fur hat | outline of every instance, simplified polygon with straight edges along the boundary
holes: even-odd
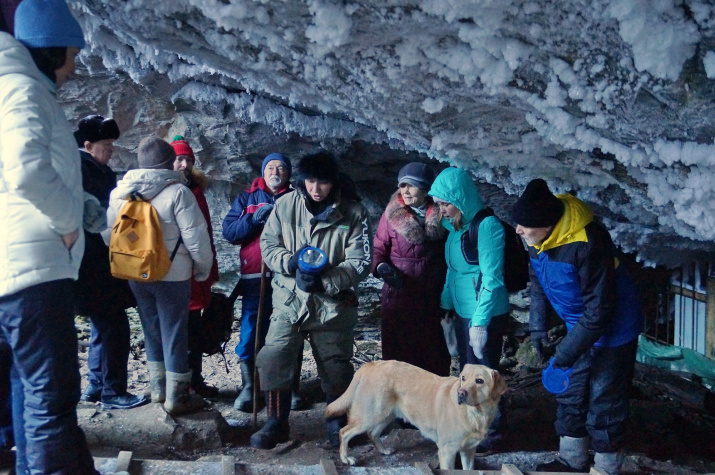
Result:
[[[409,184],[421,189],[429,190],[435,179],[435,173],[428,165],[418,162],[412,162],[402,167],[398,174],[398,185],[405,183]]]
[[[283,163],[286,168],[287,168],[288,172],[288,176],[290,177],[292,172],[292,167],[291,163],[289,159],[283,155],[279,153],[272,153],[265,157],[262,163],[261,172],[261,176],[263,176],[265,172],[265,168],[270,161],[277,160]]]
[[[320,152],[308,155],[302,158],[298,166],[299,180],[314,179],[328,181],[336,185],[340,185],[339,178],[339,168],[334,156],[330,153],[325,151]]]
[[[66,47],[84,48],[85,44],[83,33],[79,23],[72,15],[69,8],[64,0],[22,0],[15,11],[14,24],[15,38],[29,48]]]
[[[176,154],[173,147],[165,141],[154,136],[150,136],[143,139],[139,144],[137,152],[138,156],[138,162],[139,168],[146,169],[172,169]]]
[[[175,135],[170,145],[175,149],[176,156],[186,155],[191,157],[195,162],[195,156],[193,150],[186,139],[181,135]]]
[[[564,204],[555,196],[550,191],[546,182],[542,179],[533,179],[527,186],[524,192],[515,204],[512,217],[517,224],[530,228],[540,228],[549,227],[557,224],[564,212]]]
[[[80,120],[78,124],[78,128],[74,133],[78,146],[83,147],[86,140],[92,143],[102,140],[108,139],[117,140],[120,136],[120,131],[115,120],[110,118],[106,119],[100,115],[90,115]]]

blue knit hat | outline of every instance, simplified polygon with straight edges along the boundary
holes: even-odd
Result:
[[[265,157],[262,163],[261,176],[263,176],[265,172],[265,168],[270,161],[275,160],[282,162],[287,169],[290,178],[292,171],[292,167],[291,163],[288,158],[283,155],[279,153],[272,153]]]
[[[15,12],[15,38],[29,48],[64,47],[72,47],[83,48],[85,44],[83,33],[79,24],[73,16],[64,0],[22,0]]]

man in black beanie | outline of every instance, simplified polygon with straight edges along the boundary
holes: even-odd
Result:
[[[588,472],[589,446],[595,450],[595,467],[609,474],[618,474],[623,460],[625,421],[629,414],[628,387],[633,375],[638,336],[642,327],[642,314],[634,286],[617,256],[617,251],[606,228],[595,220],[586,204],[569,194],[553,195],[544,180],[537,179],[530,182],[514,207],[513,217],[517,225],[516,232],[528,243],[531,266],[531,292],[530,325],[532,344],[542,357],[547,335],[547,307],[549,302],[566,325],[568,333],[557,347],[553,362],[553,367],[572,368],[569,388],[556,396],[558,405],[555,427],[561,439],[558,460],[537,467],[538,471]]]
[[[303,157],[299,164],[296,192],[285,194],[276,200],[274,208],[265,225],[260,241],[262,255],[267,265],[273,272],[273,311],[265,345],[259,353],[256,361],[261,387],[266,393],[268,420],[262,429],[251,436],[251,447],[269,449],[288,440],[291,389],[297,357],[302,352],[305,339],[309,336],[327,404],[338,398],[347,388],[352,380],[353,330],[357,321],[358,283],[369,274],[372,255],[372,245],[367,210],[356,199],[339,170],[334,157],[325,151]],[[325,425],[331,445],[339,446],[339,432],[343,419],[327,418]],[[310,265],[300,259],[301,251],[309,247],[317,248],[325,254],[325,266],[318,261]]]

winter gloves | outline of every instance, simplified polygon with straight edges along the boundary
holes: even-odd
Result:
[[[83,229],[90,233],[98,233],[107,227],[106,213],[106,209],[102,206],[97,198],[85,191],[84,196]]]
[[[298,288],[308,293],[321,292],[324,290],[321,278],[321,274],[310,274],[302,271],[298,268],[295,279]]]
[[[397,288],[401,288],[403,285],[403,281],[399,271],[391,265],[386,262],[381,262],[376,269],[378,275],[383,278],[384,281],[391,286]]]
[[[544,359],[545,355],[544,350],[545,345],[548,345],[549,342],[546,331],[531,331],[531,341],[534,348],[539,358]]]
[[[483,353],[487,340],[488,333],[487,330],[487,326],[473,326],[469,328],[469,343],[475,355],[479,360],[483,359]]]
[[[288,272],[290,276],[295,276],[298,269],[299,263],[299,256],[301,252],[310,245],[306,244],[298,249],[291,257],[288,262],[287,267]]]
[[[265,224],[265,223],[269,216],[272,210],[274,205],[270,204],[262,206],[256,210],[253,214],[252,219],[255,224],[261,225]]]

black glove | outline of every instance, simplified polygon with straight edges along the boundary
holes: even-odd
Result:
[[[376,267],[377,272],[383,279],[386,283],[393,287],[397,288],[401,288],[403,285],[403,281],[399,271],[391,265],[386,262],[382,262]]]
[[[534,348],[536,352],[541,359],[545,359],[544,346],[549,344],[548,336],[546,331],[531,331],[531,341]]]
[[[300,252],[310,245],[306,244],[300,248],[293,254],[288,262],[287,266],[288,270],[290,276],[295,276],[298,268],[299,258]]]
[[[322,292],[324,289],[321,278],[320,274],[316,275],[303,272],[299,269],[298,269],[295,277],[298,288],[308,293]]]
[[[253,214],[252,219],[255,224],[259,224],[264,225],[269,216],[272,210],[274,205],[268,204],[257,209]]]

